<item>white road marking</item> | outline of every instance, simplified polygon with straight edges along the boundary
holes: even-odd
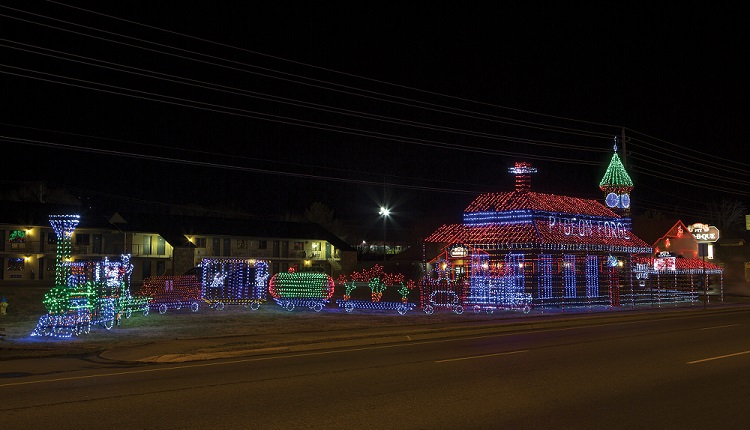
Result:
[[[697,360],[687,362],[687,364],[695,364],[710,361],[727,358],[746,354],[750,354],[750,350],[746,351],[740,352],[713,357]]]
[[[482,358],[499,356],[506,355],[529,352],[527,350],[516,350],[518,351],[513,351],[497,353],[480,355],[474,356],[469,356],[457,358],[440,360],[435,361],[435,363],[441,363],[457,361],[476,359]]]
[[[709,330],[721,328],[731,327],[741,325],[739,324],[729,324],[731,325],[726,325],[710,327],[701,328],[700,330]]]

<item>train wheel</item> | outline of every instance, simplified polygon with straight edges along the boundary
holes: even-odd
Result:
[[[107,330],[111,330],[114,324],[114,320],[106,320],[102,322],[102,326]]]
[[[311,307],[312,310],[316,312],[320,312],[321,311],[323,307],[322,303],[314,303]]]
[[[125,311],[125,317],[127,318],[131,318],[133,312],[131,308],[127,308]]]
[[[165,314],[167,310],[167,308],[166,304],[160,304],[158,310],[160,314]]]
[[[474,305],[472,309],[475,315],[481,312],[481,306],[477,305]]]
[[[531,309],[532,308],[528,305],[525,305],[522,310],[524,314],[526,314],[530,313]]]
[[[423,309],[423,310],[427,315],[431,315],[433,314],[435,310],[433,306],[431,305],[426,305]]]
[[[223,311],[225,306],[223,302],[217,302],[215,305],[215,309],[221,311],[222,309]]]
[[[44,327],[43,332],[44,336],[52,336],[54,332],[54,321],[53,317],[49,316],[47,316],[45,321],[44,323]]]
[[[256,301],[254,301],[250,303],[250,309],[254,311],[258,310],[260,307],[260,302]]]
[[[454,311],[455,313],[460,315],[461,314],[465,311],[464,310],[463,306],[459,305],[457,305],[454,309]]]
[[[406,306],[407,305],[401,304],[399,305],[398,305],[396,309],[399,314],[402,315],[406,314],[406,313],[408,310]]]
[[[293,311],[295,307],[294,303],[291,302],[287,302],[285,307],[287,311]]]
[[[199,304],[196,302],[192,302],[190,306],[191,311],[194,312],[198,312],[199,308]]]
[[[143,310],[143,316],[148,316],[150,310],[148,306],[146,306]]]

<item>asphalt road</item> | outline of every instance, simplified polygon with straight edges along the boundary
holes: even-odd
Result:
[[[114,427],[151,429],[174,428],[206,429],[229,428],[287,429],[292,428],[444,429],[469,428],[492,429],[504,428],[663,429],[747,428],[750,389],[750,310],[746,308],[717,312],[691,312],[633,320],[619,319],[593,320],[579,326],[529,325],[516,331],[469,333],[452,337],[191,362],[166,364],[105,364],[64,372],[0,379],[0,417],[7,428],[49,428]]]

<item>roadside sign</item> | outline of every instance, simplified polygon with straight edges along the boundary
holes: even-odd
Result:
[[[692,233],[696,240],[700,243],[716,242],[720,237],[720,233],[718,229],[714,226],[710,226],[706,224],[696,223],[688,226],[688,230]]]

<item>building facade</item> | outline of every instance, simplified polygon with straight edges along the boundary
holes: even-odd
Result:
[[[357,251],[318,225],[306,223],[255,221],[251,220],[138,214],[102,214],[89,210],[80,215],[80,221],[71,238],[71,260],[79,261],[119,260],[122,255],[130,255],[130,261],[133,265],[132,280],[135,287],[150,276],[185,274],[197,267],[203,258],[261,259],[268,262],[271,273],[285,272],[290,268],[328,273],[333,276],[356,266]],[[48,286],[54,284],[57,237],[47,218],[60,208],[53,207],[20,205],[14,209],[5,204],[0,222],[0,257],[3,263],[0,269],[0,283],[28,283]],[[77,213],[76,208],[61,208],[68,213]]]

